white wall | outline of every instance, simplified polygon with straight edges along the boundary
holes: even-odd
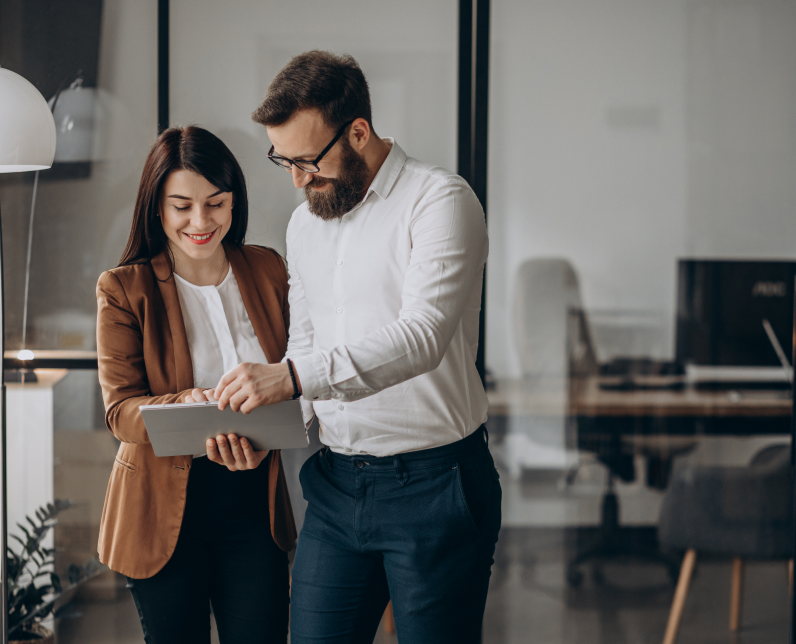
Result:
[[[689,255],[779,258],[796,258],[796,48],[796,3],[792,0],[752,0],[728,2],[693,0],[688,5],[686,26],[689,46],[688,113],[688,208],[686,247]]]
[[[487,297],[487,365],[499,376],[518,375],[510,316],[514,277],[521,262],[532,257],[561,256],[570,259],[579,275],[583,301],[588,308],[661,310],[663,319],[674,320],[676,259],[683,256],[796,256],[796,230],[791,224],[796,195],[796,4],[791,0],[739,0],[727,3],[708,0],[496,0],[493,4],[490,122],[489,223],[491,242]],[[673,328],[664,329],[671,351]]]
[[[263,99],[268,83],[291,56],[313,48],[352,54],[361,65],[371,88],[374,128],[380,136],[393,136],[409,155],[455,170],[457,1],[449,0],[435,2],[372,0],[314,2],[310,0],[235,0],[222,3],[211,0],[171,0],[171,119],[173,124],[199,124],[216,133],[239,159],[247,178],[250,202],[249,242],[269,245],[284,253],[288,218],[302,198],[287,176],[265,158],[270,146],[264,128],[250,121],[250,114]]]

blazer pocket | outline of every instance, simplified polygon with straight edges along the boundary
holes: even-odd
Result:
[[[117,467],[123,470],[134,474],[137,470],[136,466],[132,464],[122,460],[117,456],[115,458],[114,467]]]

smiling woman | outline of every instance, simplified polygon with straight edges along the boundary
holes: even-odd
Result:
[[[220,245],[222,238],[227,245],[239,247],[243,244],[248,223],[248,203],[245,179],[237,161],[223,142],[207,130],[194,126],[171,128],[162,133],[150,153],[141,179],[130,236],[119,266],[140,263],[166,250],[172,271],[176,269],[175,262],[183,261],[187,268],[190,259],[205,260],[216,254],[223,255]],[[188,235],[200,237],[211,233],[211,240],[199,255],[192,253]],[[221,262],[217,259],[216,276]]]
[[[271,249],[244,245],[248,212],[245,179],[238,163],[225,144],[202,127],[167,129],[156,141],[145,163],[127,247],[118,267],[101,275],[98,284],[98,365],[108,427],[121,443],[109,483],[100,530],[99,551],[101,561],[126,576],[148,643],[188,641],[209,644],[211,604],[221,641],[246,641],[246,633],[257,633],[273,642],[286,640],[288,612],[288,566],[286,552],[294,546],[296,532],[279,452],[254,452],[244,437],[218,436],[208,454],[155,457],[138,406],[205,399],[203,392],[241,363],[279,364],[287,345],[287,272],[282,258]]]

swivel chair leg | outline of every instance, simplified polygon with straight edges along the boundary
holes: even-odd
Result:
[[[741,626],[741,618],[743,597],[744,575],[744,561],[738,557],[734,557],[732,565],[731,600],[730,601],[730,620],[729,627],[730,631],[734,633],[739,631]]]
[[[620,515],[619,500],[616,493],[613,474],[609,471],[608,485],[602,499],[600,533],[597,543],[571,560],[567,566],[566,579],[570,587],[577,588],[583,582],[583,574],[580,568],[582,564],[590,560],[601,560],[619,556],[630,556],[639,558],[648,562],[664,565],[672,581],[677,578],[678,566],[676,560],[662,553],[655,547],[640,544],[629,538],[627,533],[623,533],[620,524]],[[602,571],[598,568],[594,568],[594,579],[597,584],[602,583]]]
[[[690,548],[686,553],[684,557],[675,593],[665,634],[663,644],[675,644],[679,629],[683,611],[694,569],[696,561],[696,550]]]

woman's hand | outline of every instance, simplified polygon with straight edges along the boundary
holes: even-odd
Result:
[[[215,399],[210,396],[212,396],[213,389],[203,390],[198,388],[194,388],[191,392],[187,394],[182,402],[184,403],[201,402],[210,401]]]
[[[231,471],[249,470],[256,469],[267,455],[269,450],[259,451],[254,451],[248,440],[244,437],[239,438],[234,434],[225,435],[221,434],[214,439],[208,439],[206,442],[207,458],[214,462],[225,466]]]

